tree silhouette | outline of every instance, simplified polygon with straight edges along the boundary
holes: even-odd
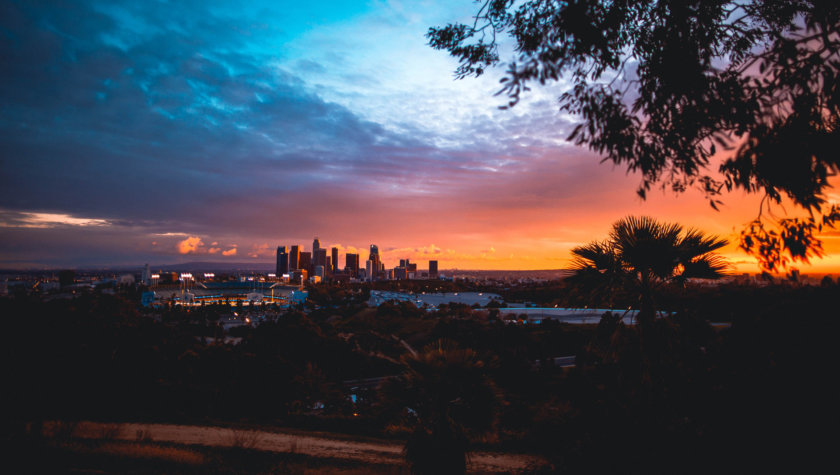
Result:
[[[572,87],[560,97],[561,110],[583,119],[567,138],[643,176],[637,193],[643,198],[655,183],[680,193],[690,187],[700,188],[716,210],[723,190],[739,189],[763,195],[757,219],[744,228],[739,247],[759,258],[761,268],[770,272],[824,253],[817,235],[825,227],[840,222],[840,207],[826,201],[829,179],[840,167],[840,11],[840,2],[797,0],[724,0],[718,1],[646,0],[627,1],[589,0],[547,1],[483,0],[472,24],[453,24],[428,30],[429,45],[449,52],[461,62],[455,73],[460,78],[479,75],[499,61],[497,38],[511,36],[518,59],[509,63],[500,93],[508,96],[512,107],[533,82],[568,80]],[[775,218],[769,204],[781,204],[785,198],[808,213],[802,217]],[[717,173],[712,176],[709,166],[720,161]],[[775,221],[775,227],[764,226],[768,215]]]
[[[614,223],[607,239],[602,242],[593,242],[573,249],[572,267],[578,278],[599,279],[603,287],[610,288],[631,284],[639,291],[640,311],[638,317],[641,326],[649,325],[654,320],[656,309],[653,290],[664,282],[684,282],[689,278],[719,278],[727,267],[726,262],[713,252],[726,245],[727,241],[716,236],[709,236],[696,229],[685,229],[677,223],[661,223],[650,217],[630,217],[621,219]]]
[[[466,456],[470,436],[489,433],[495,427],[498,399],[495,387],[485,373],[485,363],[474,350],[459,347],[453,342],[439,340],[416,355],[407,355],[402,358],[405,370],[401,377],[387,382],[382,389],[385,400],[395,403],[403,409],[403,425],[411,431],[404,452],[413,473],[435,474],[462,473],[466,472]]]

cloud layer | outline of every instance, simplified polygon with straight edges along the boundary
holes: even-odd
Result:
[[[627,213],[669,214],[672,200],[644,204],[634,199],[635,178],[598,164],[598,158],[562,142],[573,121],[558,113],[553,99],[564,84],[537,89],[512,111],[499,111],[494,97],[499,71],[479,80],[452,81],[453,60],[425,46],[423,35],[429,26],[467,17],[473,7],[467,2],[339,2],[289,6],[284,2],[167,2],[81,1],[68,5],[34,1],[12,1],[0,6],[0,160],[0,266],[164,263],[183,258],[246,258],[270,262],[277,244],[309,243],[316,234],[344,249],[360,249],[365,259],[370,242],[379,244],[388,260],[439,258],[442,267],[546,268],[563,266],[571,245],[600,237],[612,221]],[[734,222],[748,221],[736,199],[732,214],[714,215],[705,205],[689,201],[696,225],[729,232]],[[685,202],[677,216],[687,223]]]

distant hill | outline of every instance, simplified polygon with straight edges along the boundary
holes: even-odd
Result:
[[[150,265],[150,269],[154,271],[189,271],[212,272],[229,272],[236,271],[243,272],[247,271],[266,272],[275,271],[275,263],[255,262],[193,262],[188,262],[175,264],[157,265]]]

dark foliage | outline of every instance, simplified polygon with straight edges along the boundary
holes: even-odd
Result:
[[[798,0],[704,1],[660,0],[622,1],[587,0],[549,1],[483,0],[472,25],[456,24],[428,30],[429,45],[449,52],[460,61],[456,76],[477,76],[499,61],[497,36],[510,36],[519,57],[509,63],[500,94],[507,94],[513,107],[532,82],[544,83],[562,78],[572,83],[571,89],[560,97],[560,109],[583,119],[567,138],[642,176],[638,194],[643,197],[656,183],[680,193],[693,185],[705,192],[711,206],[717,209],[722,191],[738,189],[764,194],[758,219],[744,230],[741,247],[759,258],[764,269],[772,271],[822,254],[816,233],[840,220],[840,208],[825,201],[830,177],[840,169],[840,15],[838,2]],[[762,217],[769,213],[769,203],[780,203],[786,198],[808,212],[807,217],[779,219],[774,229],[764,230]],[[710,175],[708,167],[721,159],[717,175]]]
[[[303,314],[290,313],[274,322],[267,322],[249,330],[238,346],[208,341],[192,332],[195,326],[160,322],[139,314],[133,305],[119,298],[105,295],[89,295],[70,300],[42,303],[17,300],[0,300],[6,320],[4,330],[15,336],[5,347],[4,381],[8,382],[11,413],[9,428],[22,421],[62,418],[194,421],[247,419],[264,423],[281,422],[321,407],[333,414],[350,416],[352,412],[341,386],[343,380],[391,373],[394,365],[356,351],[342,339],[324,333]]]
[[[602,242],[594,242],[573,249],[572,269],[575,273],[571,280],[584,287],[589,287],[595,292],[612,292],[618,289],[637,289],[639,296],[640,322],[644,325],[653,320],[655,311],[654,293],[657,287],[665,283],[684,283],[690,278],[718,279],[729,264],[713,252],[727,245],[727,241],[715,236],[709,236],[696,229],[685,229],[677,223],[661,223],[650,217],[627,217],[614,223],[608,239]]]
[[[760,287],[735,284],[713,287],[670,285],[660,286],[656,301],[678,314],[652,322],[644,336],[644,353],[638,326],[625,326],[618,315],[605,315],[598,326],[574,326],[548,322],[532,326],[481,319],[484,310],[452,308],[422,316],[409,306],[395,304],[317,323],[295,311],[245,331],[238,345],[203,339],[200,320],[212,321],[212,308],[166,312],[165,324],[140,313],[133,304],[119,297],[91,294],[71,300],[40,302],[14,298],[0,299],[0,312],[5,320],[3,440],[14,450],[39,444],[20,437],[41,421],[91,419],[279,425],[403,437],[416,472],[462,472],[465,466],[464,451],[482,445],[540,453],[561,473],[811,473],[830,463],[833,424],[838,418],[835,387],[838,285],[828,278],[819,287],[786,281]],[[357,391],[357,402],[350,402],[343,380],[394,375],[378,390]],[[385,331],[401,333],[421,322],[426,328],[411,346],[418,348],[442,339],[447,342],[415,352]],[[550,357],[576,355],[576,368],[560,368],[546,362]],[[713,329],[706,321],[731,321],[731,329]],[[393,351],[399,365],[373,355]]]
[[[460,348],[452,342],[441,339],[415,355],[406,355],[402,360],[405,369],[400,377],[388,381],[383,385],[382,392],[387,403],[394,404],[400,415],[401,424],[410,431],[405,448],[405,454],[413,473],[424,474],[445,474],[466,473],[466,454],[471,437],[496,430],[497,407],[500,401],[494,385],[487,372],[487,361],[473,350]]]

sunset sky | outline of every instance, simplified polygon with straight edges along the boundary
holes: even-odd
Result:
[[[640,178],[598,161],[600,157],[563,141],[576,119],[559,114],[556,98],[564,89],[564,82],[533,90],[513,110],[498,110],[505,98],[494,97],[503,68],[477,79],[453,80],[454,59],[425,45],[428,27],[468,19],[476,6],[468,0],[322,1],[318,2],[114,1],[67,2],[7,1],[0,6],[0,161],[0,268],[162,264],[191,261],[273,262],[275,246],[300,243],[308,251],[316,235],[324,246],[359,249],[364,260],[371,242],[380,246],[387,267],[409,257],[425,269],[428,258],[437,259],[442,269],[544,269],[565,267],[572,247],[605,236],[612,222],[628,214],[646,214],[731,238],[758,213],[759,196],[726,194],[721,212],[714,212],[699,194],[651,193],[646,202],[634,195]],[[802,272],[840,272],[840,232],[823,235],[828,256]],[[757,272],[755,262],[731,246],[724,252],[742,272]],[[836,187],[830,199],[840,201]]]

